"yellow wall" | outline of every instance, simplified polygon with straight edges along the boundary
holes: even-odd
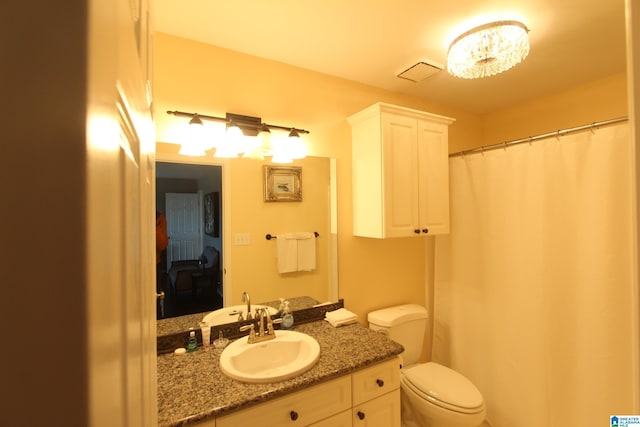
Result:
[[[302,168],[302,184],[303,200],[299,202],[274,202],[264,203],[263,198],[263,162],[234,159],[231,165],[231,191],[232,195],[231,210],[232,226],[237,233],[245,233],[251,236],[251,245],[232,245],[231,250],[232,254],[230,267],[233,271],[233,291],[232,300],[240,302],[243,291],[247,291],[254,302],[262,302],[298,296],[309,296],[323,302],[328,300],[330,231],[329,220],[329,160],[325,158],[309,157],[294,162],[291,166],[298,166]],[[276,249],[277,241],[264,238],[267,233],[275,235],[283,233],[300,231],[305,232],[317,231],[320,235],[316,240],[316,261],[318,268],[313,271],[296,272],[281,274],[277,271]]]
[[[482,145],[489,145],[583,125],[627,115],[626,73],[620,73],[588,84],[572,88],[557,94],[539,98],[531,102],[509,109],[488,114],[482,118],[484,124]]]
[[[337,158],[338,191],[339,281],[340,297],[345,299],[347,307],[358,314],[361,322],[366,322],[366,313],[374,309],[405,302],[425,303],[430,306],[432,296],[433,238],[380,240],[352,237],[351,159],[351,136],[346,117],[378,101],[401,105],[455,118],[456,122],[450,128],[449,148],[452,152],[626,115],[626,88],[625,75],[621,74],[503,111],[480,116],[425,100],[384,90],[215,47],[163,34],[156,34],[154,91],[158,142],[177,142],[173,128],[179,119],[165,114],[166,110],[179,110],[221,116],[228,112],[262,117],[268,123],[288,125],[309,129],[312,133],[306,136],[311,155]],[[158,152],[175,149],[173,144],[159,144]]]
[[[345,299],[347,307],[358,314],[362,322],[366,322],[366,313],[374,309],[406,302],[426,303],[425,281],[427,277],[425,263],[425,239],[378,240],[352,237],[351,159],[351,131],[346,119],[350,115],[378,101],[388,102],[456,118],[456,122],[450,129],[451,146],[465,146],[465,141],[481,133],[481,121],[477,116],[445,106],[329,76],[160,33],[156,35],[154,74],[155,117],[158,142],[178,142],[175,127],[185,121],[166,114],[166,110],[178,110],[220,116],[228,112],[261,117],[265,122],[309,129],[311,133],[305,136],[310,154],[316,156],[333,157],[337,159],[339,268],[339,296]],[[176,151],[173,144],[158,144],[158,153]]]

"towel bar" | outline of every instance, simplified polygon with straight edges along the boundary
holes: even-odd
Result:
[[[265,239],[268,240],[275,239],[278,237],[269,233],[265,235]],[[319,233],[314,231],[314,235],[316,238],[319,237]]]

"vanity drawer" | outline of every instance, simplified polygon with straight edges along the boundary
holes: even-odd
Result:
[[[216,420],[216,427],[231,427],[255,425],[262,427],[275,427],[288,425],[305,426],[351,408],[351,380],[349,375],[305,389],[301,391],[288,395],[221,417]]]
[[[400,371],[400,363],[399,358],[395,357],[388,361],[363,369],[352,374],[353,406],[357,405],[387,393],[400,387],[399,375]]]

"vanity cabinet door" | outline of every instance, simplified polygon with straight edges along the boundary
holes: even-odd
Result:
[[[352,427],[401,427],[400,389],[396,390],[359,405],[354,406],[352,413]]]
[[[211,419],[207,419],[200,421],[195,422],[191,424],[188,425],[191,427],[216,427],[216,422],[215,418],[209,418]]]
[[[355,406],[395,390],[399,389],[400,385],[399,375],[400,371],[400,362],[398,358],[394,357],[393,359],[372,366],[353,373],[352,377],[353,405]]]
[[[218,418],[216,422],[217,427],[232,427],[258,425],[262,427],[277,427],[289,425],[298,426],[307,426],[351,408],[351,379],[349,375],[302,390],[222,417]]]
[[[308,427],[352,427],[352,410],[348,410],[326,419],[313,424]]]

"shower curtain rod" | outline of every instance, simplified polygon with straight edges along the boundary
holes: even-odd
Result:
[[[592,129],[627,121],[628,117],[625,116],[617,118],[571,128],[546,133],[538,135],[505,142],[461,151],[449,154],[449,157],[455,157],[502,148],[506,148],[510,146],[530,142],[552,137],[557,137],[576,132],[588,129]]]

